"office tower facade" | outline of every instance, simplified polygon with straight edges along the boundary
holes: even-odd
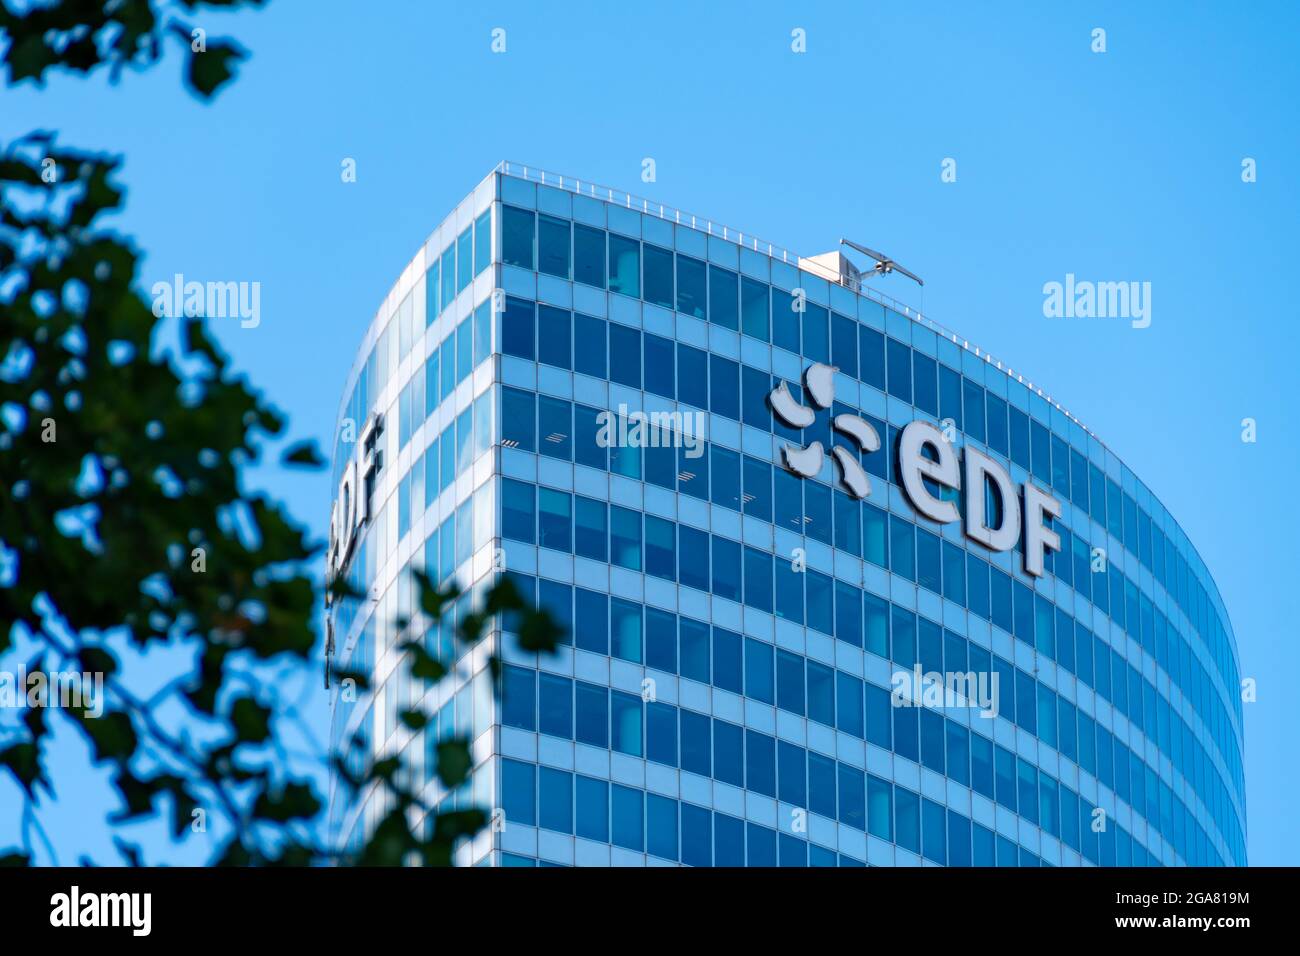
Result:
[[[1204,562],[1153,493],[1073,416],[982,350],[876,290],[839,252],[804,258],[703,218],[580,181],[503,163],[481,182],[408,264],[369,327],[340,403],[330,563],[366,596],[330,607],[332,666],[374,675],[370,694],[333,693],[334,743],[360,735],[369,754],[403,753],[431,805],[489,808],[495,823],[457,853],[471,865],[1214,865],[1246,862],[1240,669],[1229,618]],[[565,625],[569,640],[555,655],[522,654],[509,634],[496,634],[506,665],[495,694],[482,648],[463,655],[454,674],[431,687],[411,680],[401,664],[395,620],[446,657],[456,656],[451,617],[437,626],[417,615],[411,567],[467,588],[457,614],[502,572]],[[432,770],[437,741],[461,733],[473,740],[474,773],[460,792],[444,794]],[[355,847],[386,809],[382,794],[347,802],[336,790],[331,817],[340,840]],[[433,715],[417,732],[398,719],[410,707]]]

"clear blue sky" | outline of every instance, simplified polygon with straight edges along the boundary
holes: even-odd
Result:
[[[588,4],[272,1],[266,10],[195,21],[239,38],[254,54],[237,82],[206,108],[181,92],[179,56],[118,86],[59,77],[45,88],[0,91],[0,140],[40,126],[59,129],[64,143],[125,153],[129,209],[119,222],[147,252],[143,286],[181,271],[191,278],[261,282],[263,319],[257,329],[219,328],[237,363],[289,413],[293,428],[327,448],[343,382],[363,329],[402,266],[454,204],[501,159],[512,159],[659,199],[809,255],[834,248],[841,235],[884,250],[926,279],[924,295],[898,277],[880,284],[1021,370],[1094,430],[1175,514],[1216,577],[1236,630],[1244,675],[1257,678],[1259,701],[1245,707],[1250,862],[1300,864],[1300,830],[1293,817],[1297,777],[1297,710],[1288,681],[1300,672],[1299,510],[1281,497],[1298,474],[1295,309],[1289,275],[1297,256],[1300,67],[1294,54],[1300,8],[1286,3],[1105,3],[1069,11],[1056,4]],[[1119,320],[1043,318],[1043,284],[1066,277],[1152,282],[1152,325],[1140,331]],[[257,478],[323,536],[330,493],[325,477],[263,471]],[[54,823],[65,840],[103,828],[71,807]],[[1258,419],[1258,443],[1240,441],[1242,418]],[[340,162],[355,157],[359,182],[340,183]],[[1242,158],[1257,160],[1258,183],[1241,182]],[[490,52],[492,28],[506,29],[507,53]],[[642,158],[656,159],[657,183],[640,182]],[[793,28],[807,30],[807,53],[790,52]],[[957,182],[940,182],[943,159],[957,160]],[[1095,27],[1106,29],[1106,53],[1090,52]],[[322,692],[315,708],[323,738],[328,709]]]

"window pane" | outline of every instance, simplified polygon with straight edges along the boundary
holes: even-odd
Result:
[[[608,241],[609,277],[608,282],[610,291],[634,297],[640,297],[640,242],[613,234],[609,234]]]
[[[541,488],[539,492],[539,546],[567,552],[571,551],[571,499],[569,494],[551,489]]]
[[[507,447],[514,447],[531,452],[536,451],[534,419],[535,398],[531,393],[508,387],[502,387],[502,413],[501,426],[502,444]]]
[[[569,402],[544,395],[539,395],[539,432],[541,439],[539,451],[543,455],[564,460],[572,460],[572,408]]]
[[[641,388],[641,331],[616,323],[611,323],[609,327],[610,347],[610,380],[634,388]]]
[[[765,284],[746,277],[741,277],[741,317],[743,333],[765,341],[769,340],[769,287]]]
[[[538,248],[539,252],[538,271],[543,273],[568,279],[570,260],[570,222],[542,214],[538,218]]]
[[[574,327],[575,357],[574,371],[602,379],[606,377],[606,321],[580,314],[574,314]]]
[[[574,257],[574,281],[603,289],[605,285],[605,255],[606,235],[604,231],[575,223],[573,227]]]
[[[677,311],[700,318],[705,318],[707,275],[705,264],[698,260],[679,254],[676,258],[677,290]]]
[[[703,410],[708,408],[708,352],[679,343],[677,343],[678,399],[682,402]]]
[[[534,359],[534,318],[535,306],[532,302],[507,296],[505,309],[502,315],[501,349],[504,354],[513,355],[530,360]],[[446,369],[444,369],[444,382],[446,379]],[[448,357],[444,354],[443,361]]]
[[[646,332],[644,336],[644,358],[645,390],[670,399],[675,398],[674,379],[674,342],[669,339]]]
[[[545,305],[538,305],[538,360],[542,363],[568,370],[572,368],[571,325],[571,315],[568,311]]]
[[[673,309],[673,252],[647,243],[644,246],[644,301],[670,309]]]
[[[531,544],[535,542],[535,489],[533,485],[511,479],[503,478],[501,486],[502,490],[502,533],[503,537]]]
[[[509,206],[502,206],[502,228],[503,260],[506,264],[518,266],[532,271],[534,264],[534,214],[530,211],[519,209]],[[444,255],[444,273],[446,268],[446,259]]]
[[[602,562],[608,559],[607,505],[603,502],[581,496],[576,496],[575,505],[575,554]]]
[[[737,274],[710,264],[709,271],[709,294],[710,298],[709,321],[728,329],[737,330],[739,326],[739,313],[737,293]]]
[[[479,216],[474,225],[474,270],[475,276],[484,270],[491,262],[492,243],[491,224],[491,211],[489,210]]]

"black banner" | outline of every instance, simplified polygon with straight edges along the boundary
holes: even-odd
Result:
[[[1296,871],[1276,869],[674,869],[604,870],[577,869],[353,870],[65,869],[0,870],[0,911],[9,940],[78,932],[82,942],[94,935],[118,945],[148,940],[218,944],[252,939],[334,943],[369,942],[398,931],[432,943],[475,931],[541,933],[587,932],[594,923],[641,937],[672,925],[687,936],[769,933],[787,918],[798,921],[801,933],[842,932],[843,926],[817,928],[818,920],[851,921],[870,938],[922,939],[935,931],[947,940],[968,932],[976,943],[988,932],[1052,931],[1068,939],[1099,934],[1185,940],[1194,935],[1230,945],[1242,932],[1285,928],[1284,908]]]

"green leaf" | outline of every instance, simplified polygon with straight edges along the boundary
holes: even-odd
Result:
[[[190,51],[187,81],[190,87],[203,98],[211,98],[218,89],[233,78],[235,66],[239,61],[247,58],[247,53],[234,42],[222,40],[208,40],[206,52]]]
[[[0,765],[8,769],[22,786],[29,796],[34,795],[34,786],[41,776],[38,750],[36,744],[29,742],[19,742],[0,751]]]
[[[291,782],[286,784],[277,792],[263,791],[254,802],[254,817],[278,823],[284,823],[297,819],[307,819],[316,815],[321,809],[321,802],[310,785],[302,782]]]
[[[442,679],[447,673],[448,669],[442,661],[430,654],[424,646],[417,642],[409,641],[404,643],[399,647],[408,653],[411,659],[410,674],[416,679],[434,683]]]
[[[262,743],[270,737],[272,709],[262,705],[252,698],[245,696],[235,700],[231,706],[230,718],[238,741],[252,743]]]
[[[78,653],[79,661],[83,672],[93,674],[100,674],[107,678],[116,673],[118,666],[115,656],[105,648],[92,646],[83,646]]]
[[[327,463],[320,453],[314,441],[302,441],[287,449],[282,456],[281,463],[287,466],[303,466],[315,469],[324,467]]]
[[[460,786],[468,777],[472,764],[468,741],[463,738],[454,738],[438,743],[436,750],[436,766],[439,779],[448,790],[453,790]]]
[[[556,649],[565,632],[546,611],[539,611],[526,612],[519,626],[518,639],[520,647],[527,651],[549,653]]]
[[[135,753],[137,745],[137,737],[129,715],[120,711],[110,711],[97,718],[83,717],[78,720],[83,730],[90,738],[95,754],[95,761],[114,760],[125,760]]]
[[[412,575],[415,580],[420,593],[420,608],[423,613],[436,620],[441,617],[447,606],[455,602],[461,596],[461,590],[454,580],[449,581],[442,589],[438,588],[424,572],[412,570]]]
[[[401,722],[410,729],[417,731],[422,729],[428,725],[429,719],[425,713],[415,710],[402,710],[399,715]]]

